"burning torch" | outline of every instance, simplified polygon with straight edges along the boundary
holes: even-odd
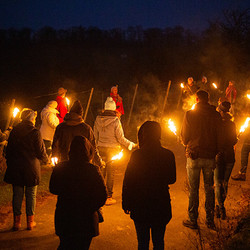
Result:
[[[68,99],[67,97],[65,98],[67,106],[69,107],[70,103],[69,97]]]
[[[111,160],[107,161],[106,164],[112,162],[116,160],[120,160],[123,156],[123,150],[120,151],[120,152],[112,157]]]
[[[247,117],[244,124],[241,126],[238,136],[239,136],[245,131],[249,124],[250,118],[250,117]]]
[[[17,107],[15,107],[12,113],[12,119],[11,117],[10,127],[12,127],[14,123],[14,121],[17,115],[20,111]]]
[[[51,161],[52,166],[56,166],[58,162],[58,158],[57,157],[53,157],[52,156]]]

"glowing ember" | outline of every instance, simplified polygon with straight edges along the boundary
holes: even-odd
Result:
[[[66,96],[65,100],[66,98],[66,102],[69,107],[70,101]]]
[[[247,98],[250,99],[250,94],[247,94]]]
[[[212,83],[213,86],[216,90],[218,88],[216,84],[214,83]]]
[[[55,166],[58,162],[58,158],[56,157],[52,157],[51,160],[52,166]]]
[[[244,125],[242,125],[239,132],[242,133],[243,133],[248,126],[249,125],[250,117],[247,117],[245,122]]]
[[[177,130],[175,125],[173,121],[170,119],[168,121],[168,127],[170,130],[172,132],[176,135]]]
[[[123,154],[123,151],[122,153],[123,149],[119,154],[116,155],[111,158],[112,162],[114,160],[120,160],[122,158]]]
[[[14,119],[16,116],[20,111],[17,107],[15,109],[14,107],[13,114]]]
[[[184,88],[184,84],[182,82],[180,85],[181,88]]]

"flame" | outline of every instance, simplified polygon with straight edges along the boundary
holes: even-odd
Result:
[[[170,130],[172,132],[176,135],[177,130],[175,125],[173,121],[170,119],[168,121],[168,127]]]
[[[122,153],[123,149],[119,154],[116,155],[111,158],[112,162],[114,160],[120,160],[123,156],[123,151]]]
[[[192,105],[191,110],[194,110],[196,105],[196,103]]]
[[[249,125],[250,117],[247,117],[245,122],[241,127],[239,132],[242,133],[243,133],[248,126]]]
[[[181,88],[184,88],[184,84],[182,82],[180,85]]]
[[[66,98],[66,102],[69,107],[70,101],[66,96],[65,100]]]
[[[249,100],[250,98],[250,94],[247,94],[246,96]]]
[[[212,83],[213,86],[216,90],[218,88],[216,84],[214,83]]]
[[[13,114],[14,119],[16,116],[20,111],[17,107],[15,109],[14,107]]]
[[[55,166],[58,162],[58,158],[56,157],[52,157],[51,160],[52,166]]]

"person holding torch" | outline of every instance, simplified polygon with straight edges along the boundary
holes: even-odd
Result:
[[[120,119],[117,117],[116,110],[116,104],[112,97],[107,97],[105,104],[105,110],[102,114],[97,116],[94,126],[94,134],[96,139],[96,143],[100,154],[102,158],[106,163],[106,167],[102,169],[103,175],[105,179],[107,174],[107,180],[108,198],[105,205],[111,205],[117,202],[112,198],[114,181],[115,167],[112,160],[112,156],[113,156],[121,151],[121,145],[130,150],[136,145],[124,137],[124,134]]]

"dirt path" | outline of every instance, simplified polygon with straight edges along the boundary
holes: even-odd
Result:
[[[165,239],[166,249],[196,249],[200,246],[199,240],[201,236],[204,241],[203,249],[211,249],[207,242],[207,239],[214,239],[218,238],[218,233],[208,230],[204,224],[205,220],[204,207],[204,195],[203,182],[201,182],[200,195],[200,234],[182,226],[182,220],[187,218],[187,211],[188,201],[186,179],[184,148],[176,143],[168,147],[175,153],[177,166],[177,180],[176,184],[170,186],[170,190],[172,202],[173,214],[173,218],[167,226]],[[22,230],[15,232],[10,231],[12,223],[12,215],[10,214],[6,224],[0,231],[0,249],[57,249],[59,242],[58,238],[54,233],[54,213],[56,201],[56,196],[49,196],[43,204],[38,204],[36,211],[36,217],[37,227],[32,231],[25,230],[25,215],[22,219]],[[117,204],[103,207],[104,217],[104,223],[100,224],[100,236],[93,239],[90,250],[126,250],[137,249],[137,244],[136,235],[133,222],[123,211],[121,207],[121,189],[125,166],[120,166],[116,171],[114,191],[114,197],[117,201]],[[237,182],[230,180],[229,185],[229,190],[228,199],[225,204],[228,212],[229,220],[221,223],[216,219],[216,223],[220,228],[224,228],[234,223],[235,212],[239,207],[238,201],[240,200],[243,192],[250,189],[249,177],[246,182]],[[237,145],[237,150],[236,157],[237,161],[233,173],[234,175],[239,169],[239,151],[242,145]]]

